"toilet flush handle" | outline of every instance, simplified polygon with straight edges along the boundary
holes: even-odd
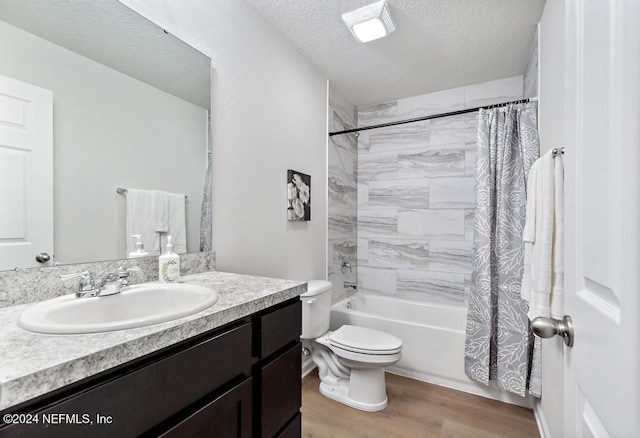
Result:
[[[315,304],[316,300],[314,297],[313,299],[311,299],[307,301],[306,300],[306,304]]]

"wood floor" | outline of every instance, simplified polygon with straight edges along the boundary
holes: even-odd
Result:
[[[540,438],[532,410],[516,406],[387,373],[386,379],[389,404],[385,410],[372,413],[359,411],[329,399],[321,395],[318,388],[319,381],[316,369],[303,380],[302,423],[302,437],[325,438],[389,438],[393,437],[412,438],[416,437],[477,438],[501,437],[508,438]]]

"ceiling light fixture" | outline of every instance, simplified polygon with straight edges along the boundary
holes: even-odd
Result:
[[[342,15],[342,19],[358,41],[365,43],[385,36],[394,31],[396,28],[385,0],[382,0]]]

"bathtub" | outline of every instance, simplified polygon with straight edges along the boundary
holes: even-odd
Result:
[[[377,329],[392,334],[403,341],[402,360],[385,371],[479,395],[526,407],[532,407],[532,400],[528,397],[524,398],[500,390],[496,387],[482,385],[468,378],[464,370],[464,353],[466,318],[466,307],[426,303],[358,293],[331,306],[331,331],[345,324],[355,325]]]

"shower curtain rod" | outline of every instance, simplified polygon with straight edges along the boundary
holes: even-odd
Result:
[[[474,112],[484,108],[486,109],[504,106],[511,104],[527,103],[531,101],[537,101],[537,98],[534,97],[496,104],[449,112],[404,120],[357,128],[333,132],[328,133],[330,137],[336,135],[344,134],[379,128],[392,126],[439,118],[463,114]]]

